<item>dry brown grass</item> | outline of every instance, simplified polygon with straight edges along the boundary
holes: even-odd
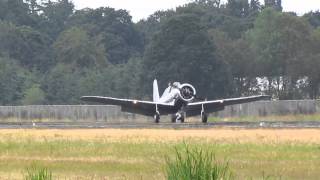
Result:
[[[180,147],[186,142],[192,145],[215,150],[217,157],[222,160],[227,158],[238,179],[261,179],[263,173],[286,179],[318,179],[320,170],[319,159],[320,129],[228,129],[186,130],[144,129],[90,129],[64,130],[14,129],[2,129],[0,133],[0,179],[22,179],[24,170],[35,163],[41,167],[49,168],[57,179],[164,179],[162,168],[164,155],[172,155],[174,147]]]
[[[6,129],[4,130],[0,130],[0,142],[3,137],[8,138],[8,137],[17,138],[31,138],[38,141],[54,139],[85,140],[96,140],[121,141],[125,140],[134,141],[166,142],[170,141],[174,142],[183,140],[194,139],[201,139],[218,141],[239,142],[265,143],[272,142],[288,142],[311,143],[320,143],[320,129],[218,129],[196,130],[176,130],[154,129],[89,129],[67,130],[38,130],[34,129],[26,130],[16,130]]]

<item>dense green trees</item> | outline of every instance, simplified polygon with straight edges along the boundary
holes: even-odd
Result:
[[[320,78],[320,70],[319,72],[320,64],[320,53],[319,49],[320,45],[320,28],[316,28],[312,33],[311,38],[311,44],[309,54],[305,60],[303,67],[303,74],[307,77],[307,81],[306,85],[308,89],[307,90],[309,97],[314,99],[319,98]]]
[[[279,99],[319,98],[320,94],[320,27],[320,12],[311,12],[299,17],[291,13],[282,12],[281,0],[265,0],[265,5],[260,4],[258,0],[228,0],[225,4],[218,0],[195,0],[174,10],[159,11],[134,24],[130,15],[126,10],[116,10],[110,7],[76,10],[71,0],[40,0],[0,0],[0,105],[39,104],[78,104],[80,95],[96,95],[150,99],[152,90],[152,79],[159,78],[161,91],[171,81],[189,82],[195,86],[200,96],[211,98],[229,97],[256,94],[262,92],[270,94]]]
[[[128,12],[124,10],[115,10],[112,8],[100,8],[96,9],[85,9],[75,12],[73,16],[71,16],[68,22],[69,26],[76,26],[81,27],[88,32],[89,35],[93,37],[99,37],[99,39],[104,46],[106,52],[106,56],[109,62],[115,64],[119,64],[126,63],[131,57],[141,53],[143,48],[142,39],[139,32],[135,29],[134,25]]]
[[[69,0],[59,0],[55,2],[48,0],[46,1],[42,0],[42,4],[38,6],[40,6],[39,10],[43,11],[40,15],[41,20],[39,20],[39,28],[53,39],[55,39],[59,34],[61,32],[65,29],[68,18],[73,14],[74,8],[74,4]]]
[[[49,53],[50,49],[49,50],[50,45],[48,41],[48,37],[36,30],[28,26],[17,26],[9,22],[0,21],[0,50],[1,54],[5,54],[14,59],[18,61],[21,66],[31,69],[35,68],[43,70],[47,68],[45,67],[51,62],[47,57]]]
[[[98,66],[106,66],[107,63],[106,54],[104,47],[100,42],[100,40],[96,38],[97,39],[90,38],[86,31],[76,27],[72,27],[72,28],[62,32],[59,36],[56,41],[53,45],[56,61],[64,64],[75,70],[80,69],[93,67]]]
[[[26,76],[25,71],[21,68],[15,63],[14,63],[12,59],[5,57],[0,57],[0,99],[1,105],[12,104],[12,105],[19,104],[19,100],[23,98],[23,92],[26,87],[27,87],[26,81]]]
[[[305,75],[301,69],[304,65],[310,53],[310,43],[312,30],[309,24],[302,19],[285,13],[281,13],[271,9],[265,9],[258,17],[255,23],[255,28],[248,32],[249,40],[253,49],[256,53],[256,58],[258,66],[259,72],[258,76],[268,78],[268,89],[270,93],[275,93],[275,95],[281,99],[285,99],[298,98],[299,94],[295,94],[298,81]]]
[[[149,47],[145,50],[144,64],[144,69],[146,69],[145,82],[151,82],[154,77],[160,78],[160,84],[165,84],[170,81],[175,81],[188,82],[193,84],[198,88],[198,92],[202,94],[206,93],[208,88],[212,88],[215,87],[215,91],[208,94],[211,97],[218,97],[228,92],[228,90],[225,85],[228,84],[228,69],[224,62],[215,57],[215,49],[212,42],[209,37],[206,29],[202,27],[199,17],[193,14],[181,14],[168,19],[168,21],[161,26],[160,31],[154,35]]]
[[[304,15],[304,19],[305,17],[309,23],[315,28],[319,27],[320,25],[320,12],[318,11],[314,12],[310,12]]]

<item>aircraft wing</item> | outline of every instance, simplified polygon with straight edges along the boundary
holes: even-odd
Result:
[[[218,111],[223,110],[225,106],[252,102],[262,100],[268,100],[272,97],[265,95],[261,95],[257,96],[254,96],[237,98],[223,99],[219,100],[207,101],[197,102],[189,103],[186,110],[187,116],[195,116],[200,114],[203,106],[205,112],[208,113],[212,113]]]
[[[95,96],[83,96],[82,95],[81,100],[90,102],[94,102],[109,105],[114,105],[121,106],[121,111],[138,114],[150,116],[152,116],[156,113],[156,109],[157,107],[161,115],[173,114],[177,111],[175,107],[174,106],[169,104],[157,103],[150,101],[144,101],[128,99],[121,99],[109,97]]]

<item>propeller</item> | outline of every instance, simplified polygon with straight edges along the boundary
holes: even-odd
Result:
[[[193,89],[191,87],[187,86],[182,86],[184,87],[180,88],[181,95],[185,98],[188,99],[192,99],[190,98],[195,97],[195,93]]]

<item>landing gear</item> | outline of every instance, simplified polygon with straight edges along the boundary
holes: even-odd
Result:
[[[184,113],[180,112],[176,112],[178,113],[172,115],[171,118],[171,122],[174,123],[179,122],[184,123],[185,117],[184,118]]]
[[[156,103],[156,109],[155,113],[154,118],[155,123],[159,123],[160,121],[160,113],[158,109],[158,105]]]
[[[184,118],[184,113],[179,113],[180,117],[181,118],[176,119],[182,123],[184,123],[185,117]]]
[[[201,117],[202,124],[203,123],[207,123],[208,116],[207,115],[205,112],[204,104],[202,104]]]
[[[176,122],[176,116],[177,115],[173,114],[171,116],[171,122],[174,123]]]
[[[207,123],[207,121],[208,117],[206,113],[204,112],[205,111],[201,112],[201,117],[202,123]]]
[[[154,116],[155,123],[159,123],[160,121],[160,114],[161,113],[157,112],[156,113]]]

